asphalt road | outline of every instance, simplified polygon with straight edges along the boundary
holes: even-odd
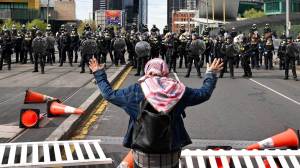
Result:
[[[79,73],[81,69],[76,62],[72,68],[67,62],[63,67],[58,67],[58,63],[52,66],[47,65],[45,68],[45,74],[37,73],[32,73],[33,68],[33,64],[28,64],[24,65],[18,64],[12,64],[12,71],[8,71],[5,66],[4,71],[0,71],[0,129],[2,130],[0,134],[0,142],[7,142],[17,135],[21,130],[19,127],[19,122],[20,110],[23,108],[37,108],[41,110],[41,113],[46,113],[46,104],[23,104],[25,92],[28,88],[62,100],[64,104],[75,107],[79,107],[86,99],[96,91],[97,87],[90,81],[93,79],[93,75],[89,74],[88,67],[86,67],[86,73],[82,74]],[[63,116],[51,120],[45,119],[41,121],[41,128],[37,129],[31,129],[20,136],[14,139],[14,142],[42,141],[48,137],[67,116]],[[112,67],[108,69],[110,75],[114,73],[118,67]]]
[[[184,121],[187,130],[193,140],[194,144],[187,148],[202,148],[208,145],[230,145],[239,148],[243,148],[254,141],[262,140],[270,136],[283,131],[290,127],[300,129],[300,83],[293,80],[283,81],[284,71],[274,70],[253,70],[253,79],[242,78],[242,69],[235,70],[236,79],[230,79],[228,73],[224,75],[224,78],[218,80],[217,86],[210,100],[202,104],[195,106],[186,109],[187,118]],[[91,129],[86,139],[101,139],[103,142],[102,146],[107,156],[115,159],[114,167],[119,163],[128,151],[128,149],[122,147],[121,143],[122,139],[126,132],[129,118],[125,112],[115,105],[109,104],[102,116],[100,116],[96,123]],[[197,77],[194,68],[190,78],[184,78],[186,69],[178,69],[178,77],[186,86],[196,88],[201,87],[203,80]],[[139,79],[134,76],[135,70],[133,70],[127,77],[122,86],[122,88],[129,86]],[[202,73],[206,70],[202,68]]]

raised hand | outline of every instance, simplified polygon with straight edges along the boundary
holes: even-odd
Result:
[[[93,73],[97,71],[97,70],[101,70],[105,68],[105,64],[99,64],[97,60],[96,60],[94,56],[92,56],[94,57],[89,60],[89,67]]]
[[[223,63],[222,59],[218,58],[218,59],[215,58],[211,64],[207,63],[207,71],[212,71],[210,72],[216,73],[220,72],[223,68]]]

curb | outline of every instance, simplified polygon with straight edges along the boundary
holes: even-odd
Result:
[[[86,117],[88,117],[92,111],[92,110],[102,98],[102,97],[99,90],[97,88],[97,91],[92,94],[85,102],[80,105],[80,108],[84,110],[86,112],[82,115],[71,115],[60,124],[45,140],[46,141],[56,141],[60,140],[67,139],[73,131],[74,130],[78,127],[80,123],[86,119]],[[116,82],[116,81],[124,72],[129,66],[130,65],[126,65],[121,67],[113,74],[113,75],[108,78],[108,81],[112,84]]]

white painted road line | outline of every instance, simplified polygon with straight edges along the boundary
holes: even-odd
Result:
[[[178,76],[177,73],[173,72],[175,73],[173,73],[177,81],[181,81],[180,80]]]
[[[267,89],[285,98],[298,105],[300,105],[300,102],[297,101],[279,92],[261,83],[251,78],[249,80]]]

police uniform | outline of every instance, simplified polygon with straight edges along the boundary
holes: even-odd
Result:
[[[61,37],[60,35],[60,39],[61,53],[60,65],[58,66],[63,66],[63,64],[66,60],[67,55],[68,57],[68,58],[70,66],[74,66],[72,65],[73,59],[71,52],[72,51],[70,47],[71,47],[71,38],[69,33],[65,31],[63,31]]]
[[[81,46],[81,51],[82,57],[80,65],[81,65],[81,72],[79,73],[85,73],[85,65],[89,66],[88,64],[90,59],[96,54],[96,52],[95,48],[97,48],[97,44],[95,40],[92,38],[91,34],[92,33],[88,31],[85,33],[86,39],[82,41]],[[90,72],[91,74],[91,71]]]
[[[38,63],[40,63],[41,71],[42,74],[44,74],[45,60],[47,46],[46,41],[42,36],[42,32],[38,30],[37,32],[37,36],[33,39],[32,44],[34,56],[34,71],[32,72],[38,72]]]
[[[292,42],[292,38],[290,36],[288,39],[288,43],[286,47],[285,62],[285,78],[283,79],[287,80],[289,76],[289,68],[291,67],[294,80],[296,80],[297,82],[298,78],[297,80],[296,68],[295,64],[296,58],[299,53],[299,52],[295,43]]]
[[[12,50],[13,46],[11,36],[9,30],[5,30],[4,33],[4,35],[2,37],[2,44],[1,46],[2,52],[0,60],[0,69],[1,71],[3,66],[4,60],[5,60],[8,66],[8,70],[11,70],[11,58]]]
[[[70,53],[72,58],[73,58],[73,53],[75,57],[74,62],[75,63],[77,63],[78,59],[78,51],[80,43],[80,39],[78,34],[75,28],[72,31],[70,36],[71,40],[70,51],[71,49]]]
[[[189,77],[190,75],[191,70],[193,63],[194,63],[197,73],[198,77],[202,78],[201,77],[200,64],[200,55],[204,52],[206,48],[205,44],[202,40],[198,39],[195,38],[195,39],[190,40],[187,45],[187,50],[189,54],[188,55],[188,66],[187,75],[186,73],[185,77]]]

